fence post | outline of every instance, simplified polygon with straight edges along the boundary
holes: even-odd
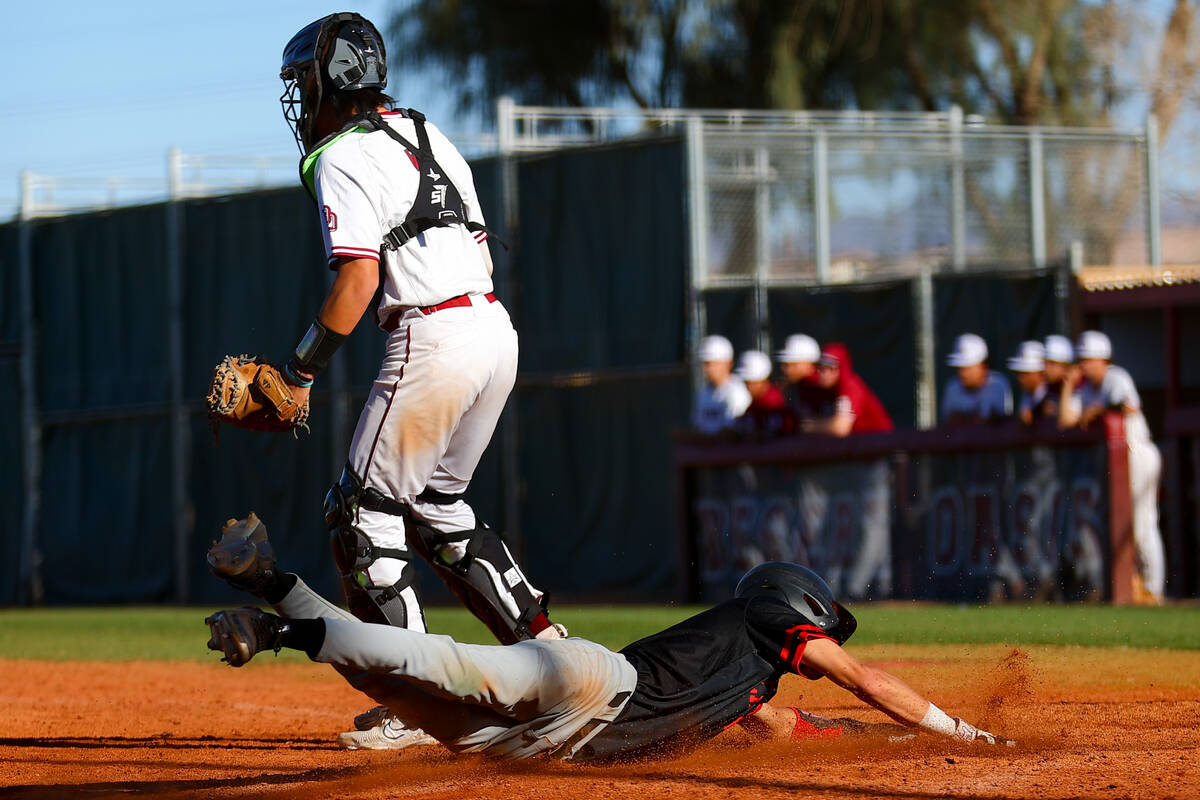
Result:
[[[1108,463],[1110,554],[1109,585],[1110,601],[1114,604],[1129,604],[1132,600],[1132,581],[1135,565],[1135,552],[1128,447],[1125,436],[1124,416],[1119,412],[1108,412],[1104,416]]]
[[[183,183],[183,159],[178,147],[168,151],[168,200],[165,207],[166,214],[165,259],[167,295],[167,359],[169,412],[169,432],[171,467],[172,528],[174,548],[175,601],[182,604],[190,600],[190,571],[189,544],[194,522],[194,513],[188,489],[190,482],[190,434],[189,415],[184,396],[183,359],[183,293],[183,254],[185,250],[185,227],[182,199],[185,193]]]
[[[769,351],[769,310],[767,292],[767,283],[770,271],[770,185],[769,181],[770,165],[769,151],[764,144],[755,148],[754,174],[755,180],[755,289],[754,297],[756,331],[755,346],[762,351]]]
[[[963,125],[963,113],[960,106],[952,105],[949,116],[951,156],[951,261],[953,269],[958,272],[966,270],[965,183],[964,152],[962,131]]]
[[[1046,241],[1044,195],[1044,160],[1042,136],[1040,128],[1030,128],[1028,146],[1029,170],[1031,255],[1034,267],[1041,270],[1046,264]]]
[[[827,135],[823,128],[817,127],[813,135],[813,192],[814,214],[814,236],[817,278],[820,284],[827,284],[830,279],[830,224],[829,201]]]
[[[701,116],[693,115],[688,118],[686,128],[687,188],[689,236],[689,256],[690,278],[688,287],[687,307],[690,313],[685,336],[685,362],[692,365],[692,382],[694,392],[703,384],[698,364],[693,356],[697,351],[699,341],[706,331],[706,322],[703,301],[703,287],[708,265],[707,258],[707,188],[705,162],[704,124]]]
[[[504,302],[515,324],[519,326],[520,306],[514,272],[514,261],[520,250],[517,164],[515,158],[515,103],[510,96],[501,96],[497,101],[497,139],[500,162],[502,207],[501,214],[504,221],[504,233],[512,248],[500,260],[495,277]],[[518,381],[502,415],[499,425],[501,448],[503,508],[504,528],[512,549],[520,555],[524,540],[521,523],[522,476],[520,466],[519,439],[519,414],[520,382]]]
[[[1155,114],[1149,114],[1145,124],[1145,164],[1147,197],[1146,218],[1149,264],[1156,267],[1161,266],[1162,260],[1160,194],[1159,149],[1159,134],[1157,120]]]
[[[38,530],[40,519],[41,471],[42,463],[40,414],[37,398],[37,330],[34,298],[32,236],[32,218],[35,212],[33,190],[34,177],[27,169],[20,175],[21,195],[18,216],[18,275],[21,325],[21,343],[19,367],[21,399],[22,459],[22,484],[23,498],[20,560],[20,602],[25,605],[39,605],[44,598],[40,572],[41,557],[38,545]]]
[[[497,139],[498,151],[501,157],[508,157],[515,150],[515,103],[512,97],[505,95],[498,98],[497,103]]]
[[[926,264],[913,284],[916,326],[916,342],[917,368],[915,392],[916,414],[916,424],[919,429],[928,429],[934,427],[937,421],[936,372],[934,345],[934,318],[932,272]]]

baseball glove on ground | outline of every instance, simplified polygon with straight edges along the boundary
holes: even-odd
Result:
[[[206,401],[214,428],[221,422],[252,430],[277,432],[284,431],[308,430],[309,407],[307,401],[302,405],[296,402],[289,386],[280,370],[268,363],[260,362],[253,356],[227,356],[216,366]]]

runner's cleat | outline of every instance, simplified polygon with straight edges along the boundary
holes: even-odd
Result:
[[[204,620],[210,627],[209,649],[223,652],[225,661],[235,667],[240,667],[252,659],[255,654],[267,650],[280,651],[283,632],[287,625],[281,618],[253,607],[219,611]]]
[[[364,749],[377,750],[401,750],[414,746],[440,744],[437,740],[420,730],[408,728],[395,716],[387,716],[380,724],[367,730],[357,730],[339,734],[338,743],[342,748],[350,750]]]
[[[252,511],[244,520],[229,519],[223,528],[221,539],[213,543],[207,554],[207,562],[211,572],[232,586],[260,597],[264,596],[265,591],[276,579],[274,554],[264,525]]]

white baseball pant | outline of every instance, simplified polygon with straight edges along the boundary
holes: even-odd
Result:
[[[1150,439],[1134,439],[1129,442],[1129,467],[1134,536],[1141,576],[1146,590],[1158,597],[1164,594],[1166,574],[1164,546],[1159,528],[1158,491],[1162,464],[1161,453]]]
[[[464,493],[491,438],[515,380],[518,356],[518,336],[503,305],[480,295],[470,295],[472,305],[443,309],[427,315],[414,308],[404,312],[396,329],[389,336],[382,365],[359,419],[350,449],[349,463],[365,484],[404,504],[433,527],[448,533],[478,528],[474,510],[463,500],[441,505],[415,499],[426,488],[447,494]],[[378,547],[408,551],[404,519],[381,512],[359,509],[356,525]],[[399,581],[405,561],[381,557],[365,570],[373,586],[387,586]],[[425,631],[425,621],[413,586],[402,590],[410,630]],[[466,543],[453,543],[441,549],[447,562],[458,561],[465,553]]]

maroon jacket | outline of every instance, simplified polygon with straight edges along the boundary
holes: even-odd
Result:
[[[743,429],[748,432],[757,432],[772,435],[789,434],[795,432],[796,420],[793,410],[789,408],[779,387],[772,383],[763,396],[753,400],[741,418]]]
[[[880,401],[853,370],[850,354],[845,346],[839,343],[833,343],[825,346],[821,356],[822,363],[833,363],[840,367],[840,375],[820,416],[830,417],[837,413],[845,411],[856,415],[851,433],[885,432],[893,430],[895,426]]]

